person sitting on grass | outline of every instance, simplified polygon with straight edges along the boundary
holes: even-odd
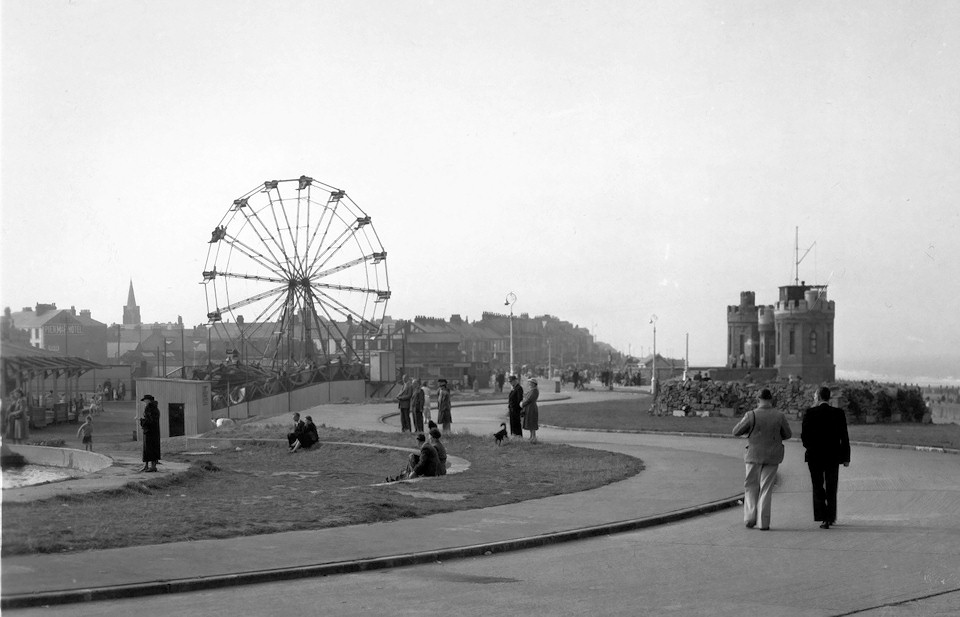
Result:
[[[294,426],[293,431],[287,434],[288,443],[291,450],[292,451],[294,444],[298,439],[305,428],[305,424],[301,419],[300,414],[295,412],[293,415]]]
[[[417,439],[420,449],[419,454],[413,453],[409,455],[407,465],[398,476],[385,478],[388,482],[392,482],[420,477],[431,477],[439,475],[439,457],[436,448],[426,440],[425,434],[421,433],[417,435]]]
[[[447,471],[447,453],[445,447],[441,442],[442,435],[439,429],[434,427],[429,432],[430,438],[429,442],[436,450],[438,457],[438,475],[446,475]]]
[[[319,442],[319,437],[317,428],[313,421],[311,416],[307,416],[303,429],[294,443],[291,447],[291,452],[297,452],[300,448],[309,449],[313,445]]]
[[[385,482],[397,482],[409,478],[412,471],[417,465],[419,463],[420,455],[412,452],[408,457],[406,466],[403,468],[397,476],[387,477]]]
[[[78,438],[82,436],[82,443],[86,451],[93,451],[92,444],[92,431],[93,433],[92,419],[92,415],[87,415],[83,424],[79,428],[77,434]]]
[[[425,435],[421,433],[417,435],[417,440],[420,446],[420,455],[417,463],[410,473],[409,478],[426,477],[431,477],[439,475],[439,457],[436,449],[431,443],[427,442]]]

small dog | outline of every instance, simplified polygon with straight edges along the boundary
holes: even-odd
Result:
[[[501,429],[493,435],[494,436],[497,446],[500,446],[503,440],[507,438],[507,431],[505,423],[500,424]]]

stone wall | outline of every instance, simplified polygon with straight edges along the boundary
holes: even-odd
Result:
[[[820,384],[806,384],[802,382],[775,381],[763,383],[749,383],[741,381],[689,381],[669,381],[661,387],[659,396],[649,411],[653,415],[673,415],[679,410],[687,415],[738,416],[754,408],[760,391],[764,388],[770,389],[775,407],[783,411],[792,419],[799,419],[802,411],[813,405],[815,392]],[[845,410],[849,423],[894,422],[905,421],[930,422],[931,415],[923,402],[922,392],[916,387],[903,387],[873,382],[840,382],[829,384],[832,394],[830,403]]]

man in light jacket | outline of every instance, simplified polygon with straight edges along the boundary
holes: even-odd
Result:
[[[744,458],[746,469],[744,507],[744,521],[747,528],[754,528],[759,523],[760,530],[768,530],[770,525],[772,502],[772,494],[778,468],[784,457],[783,440],[788,439],[793,435],[785,414],[773,407],[772,395],[769,389],[763,388],[759,395],[757,408],[746,413],[732,431],[735,436],[747,435],[748,445]]]

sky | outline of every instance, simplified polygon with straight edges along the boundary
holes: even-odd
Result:
[[[838,369],[857,370],[892,364],[960,378],[960,4],[953,2],[636,1],[281,1],[5,0],[0,6],[2,97],[0,302],[16,311],[43,301],[89,310],[101,323],[119,323],[132,280],[143,320],[203,324],[207,310],[202,279],[210,234],[234,200],[268,180],[308,176],[344,190],[370,217],[389,259],[390,315],[479,318],[484,311],[503,312],[506,293],[516,294],[515,313],[552,314],[590,330],[597,338],[633,355],[651,352],[655,314],[658,353],[689,358],[693,365],[721,364],[726,356],[726,306],[738,304],[741,291],[754,291],[760,304],[775,304],[779,287],[799,280],[825,285],[836,304],[835,345]]]

